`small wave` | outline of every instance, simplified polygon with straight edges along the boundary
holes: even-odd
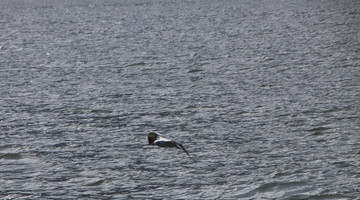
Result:
[[[249,191],[238,196],[236,197],[243,198],[247,198],[256,196],[258,197],[262,196],[261,194],[267,193],[268,195],[273,196],[282,196],[288,194],[294,193],[298,193],[298,191],[306,191],[310,190],[310,187],[306,182],[302,181],[296,181],[294,182],[275,182],[265,183],[261,185],[256,188]]]
[[[319,132],[324,131],[332,128],[322,127],[321,125],[320,127],[316,127],[308,130],[306,131],[313,132]]]
[[[202,72],[204,70],[200,69],[192,69],[194,70],[189,70],[188,73],[193,73]]]
[[[138,66],[142,66],[147,64],[144,62],[135,62],[137,63],[132,63],[125,66],[127,67]]]
[[[104,183],[106,181],[104,180],[98,180],[98,181],[86,184],[85,186],[98,186]]]
[[[15,160],[21,159],[22,157],[20,154],[16,153],[6,153],[1,155],[0,154],[0,159],[4,159]]]

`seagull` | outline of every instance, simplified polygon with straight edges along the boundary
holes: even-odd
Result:
[[[156,145],[160,147],[175,147],[179,149],[182,149],[189,157],[195,161],[196,161],[185,149],[182,145],[182,144],[176,142],[170,139],[164,137],[160,134],[155,132],[150,132],[148,135],[148,141],[149,145]]]

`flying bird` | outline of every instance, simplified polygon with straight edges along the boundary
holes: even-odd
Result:
[[[182,149],[189,157],[195,161],[196,161],[185,149],[182,144],[176,142],[170,139],[164,137],[160,134],[155,132],[150,132],[148,135],[148,141],[149,145],[156,145],[160,147],[175,147],[179,149]]]

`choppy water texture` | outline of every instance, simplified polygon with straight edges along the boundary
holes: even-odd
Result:
[[[183,1],[143,0],[65,1],[61,0],[2,0],[0,7],[0,199],[123,199],[127,198],[150,199],[356,199],[360,194],[360,118],[360,2],[355,0],[322,1],[314,0],[267,1],[233,0],[187,0]],[[198,162],[193,161],[178,149],[164,149],[147,145],[146,133],[151,130],[158,131],[182,143]]]

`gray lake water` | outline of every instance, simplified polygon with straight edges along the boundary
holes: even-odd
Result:
[[[158,0],[77,0],[0,0],[0,199],[357,199],[360,194],[360,0],[341,0],[328,1],[316,0],[258,0],[186,0],[182,1]],[[181,143],[198,162],[192,160],[181,150],[147,145],[148,131],[157,131]]]

